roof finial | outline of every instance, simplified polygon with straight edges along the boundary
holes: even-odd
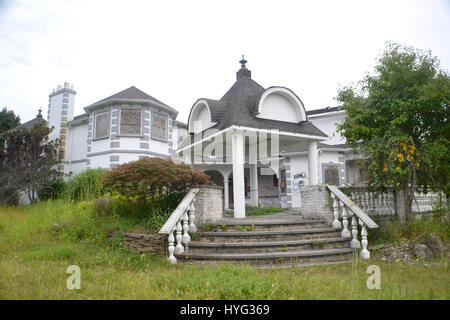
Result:
[[[244,55],[242,55],[242,60],[239,61],[240,64],[241,62],[241,68],[245,69],[246,68],[245,64],[247,63],[247,60],[244,59]]]
[[[42,118],[42,110],[43,109],[39,108],[37,117]]]

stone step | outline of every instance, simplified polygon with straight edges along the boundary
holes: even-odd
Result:
[[[344,248],[350,246],[350,239],[346,239],[341,237],[335,238],[321,238],[315,239],[295,240],[273,241],[256,241],[234,242],[191,241],[189,244],[189,253],[241,253],[248,252],[246,253],[265,252],[281,252],[291,250],[306,250],[323,249]]]
[[[214,265],[226,262],[237,264],[241,263],[248,264],[252,266],[277,266],[309,264],[315,263],[350,261],[353,257],[355,251],[351,248],[338,248],[336,249],[302,250],[291,250],[284,252],[269,252],[247,253],[193,253],[189,252],[175,255],[180,262],[202,264]]]
[[[201,241],[234,242],[242,242],[243,240],[247,241],[260,242],[280,240],[286,241],[291,240],[317,239],[320,238],[336,238],[340,237],[340,229],[332,228],[309,228],[305,229],[283,230],[270,230],[266,231],[262,230],[258,231],[228,231],[198,232],[192,235],[192,241]]]
[[[259,231],[282,230],[292,230],[307,229],[324,228],[330,225],[320,220],[310,221],[303,221],[299,220],[295,221],[283,220],[270,220],[266,221],[250,220],[240,221],[235,219],[230,221],[226,220],[219,222],[219,224],[209,224],[199,226],[199,231],[211,232],[222,231]]]

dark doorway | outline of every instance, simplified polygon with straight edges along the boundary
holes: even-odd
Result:
[[[324,179],[324,183],[338,186],[339,184],[339,175],[338,166],[330,165],[324,165],[323,168]]]

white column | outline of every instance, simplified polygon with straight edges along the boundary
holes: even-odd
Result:
[[[224,187],[224,209],[227,210],[229,209],[229,182],[227,178],[223,183]]]
[[[239,131],[235,131],[232,137],[232,141],[233,175],[233,189],[234,211],[234,218],[245,218],[245,196],[244,165],[244,137],[243,132]]]
[[[257,164],[250,164],[250,189],[251,205],[257,207],[258,205],[258,196],[259,198],[258,191],[258,183],[257,168]]]
[[[309,179],[309,184],[312,185],[317,185],[318,183],[318,156],[317,141],[310,141],[308,144],[308,157]]]

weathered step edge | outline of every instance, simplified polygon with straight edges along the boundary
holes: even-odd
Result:
[[[345,238],[340,237],[338,238],[325,238],[307,239],[295,240],[275,241],[271,241],[263,242],[259,241],[243,242],[223,242],[191,241],[189,244],[189,248],[237,248],[260,247],[279,247],[312,244],[316,243],[318,244],[338,242],[348,242],[349,240]]]
[[[188,257],[188,259],[203,260],[237,261],[240,260],[244,261],[251,260],[286,258],[296,258],[315,257],[331,255],[337,255],[353,253],[355,249],[349,248],[342,248],[338,249],[331,249],[311,250],[293,251],[279,252],[257,253],[225,253],[221,254],[213,253],[204,254],[198,253],[183,253],[175,255],[180,258],[184,258]]]
[[[310,228],[312,229],[286,230],[278,230],[256,231],[245,231],[231,232],[227,231],[223,232],[219,231],[213,232],[198,232],[197,234],[203,237],[227,237],[242,236],[247,237],[273,235],[281,235],[300,234],[321,233],[336,232],[340,230],[339,228]]]

